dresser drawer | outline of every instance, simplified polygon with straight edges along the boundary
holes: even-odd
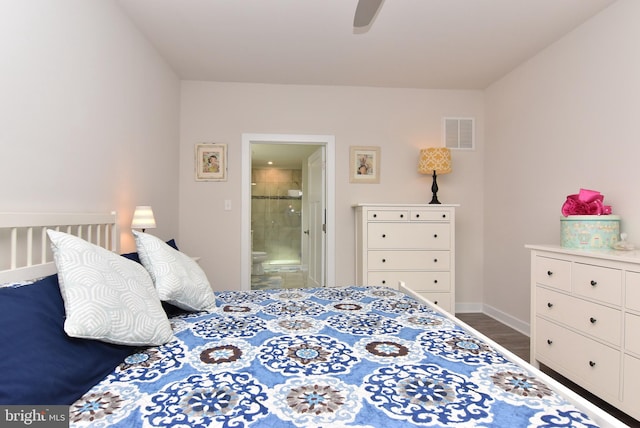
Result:
[[[621,346],[622,318],[621,311],[602,305],[577,298],[539,286],[536,289],[536,314],[547,317],[553,320],[571,327],[589,335],[618,346]]]
[[[575,263],[573,267],[572,276],[572,291],[577,294],[593,299],[617,305],[621,305],[622,291],[622,270],[579,263]]]
[[[570,291],[571,283],[571,262],[542,256],[538,256],[535,258],[534,277],[537,283],[560,289],[567,291]]]
[[[362,285],[375,286],[385,286],[393,288],[398,290],[399,281],[403,280],[400,274],[402,272],[390,271],[368,271]]]
[[[640,312],[640,273],[634,272],[626,272],[625,278],[626,288],[626,295],[625,304],[626,308]]]
[[[411,212],[410,217],[412,221],[448,221],[450,218],[450,212],[446,211],[438,211],[428,210],[412,209]]]
[[[640,401],[640,382],[637,380],[640,379],[640,359],[625,354],[624,359],[623,395],[623,404],[622,409],[636,419],[640,419],[640,409],[639,405]]]
[[[369,249],[391,249],[395,248],[402,249],[450,249],[450,225],[446,223],[382,223],[369,223],[367,234]]]
[[[396,251],[388,250],[376,250],[367,252],[367,258],[369,270],[415,270],[419,269],[430,270],[448,270],[450,266],[450,253],[447,251],[422,251],[400,250]]]
[[[614,349],[566,329],[542,318],[537,318],[537,331],[535,342],[537,353],[535,358],[553,369],[565,374],[572,374],[571,379],[597,395],[603,395],[611,399],[617,399],[620,380],[620,352]]]
[[[367,211],[367,219],[370,221],[410,221],[409,210],[376,210],[374,211]]]
[[[451,288],[449,272],[427,271],[369,271],[367,285],[387,286],[397,288],[399,281],[404,281],[407,287],[415,291],[449,292]]]
[[[448,293],[438,293],[416,292],[422,297],[423,297],[431,302],[435,305],[450,313],[454,313],[452,306],[451,299],[451,295]]]
[[[625,316],[625,331],[624,335],[625,339],[625,349],[636,354],[640,357],[640,316],[628,313]]]

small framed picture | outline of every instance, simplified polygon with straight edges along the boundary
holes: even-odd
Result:
[[[200,143],[195,145],[195,181],[227,181],[227,144],[222,144]]]
[[[380,183],[380,147],[354,146],[350,146],[350,183]]]

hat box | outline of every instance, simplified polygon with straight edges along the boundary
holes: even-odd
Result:
[[[601,249],[610,248],[619,240],[620,230],[620,217],[615,215],[571,215],[566,217],[561,217],[561,246],[568,248],[595,249]]]

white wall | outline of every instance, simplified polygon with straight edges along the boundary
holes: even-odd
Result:
[[[240,289],[241,169],[241,134],[246,133],[303,134],[334,135],[336,139],[336,280],[338,285],[352,284],[355,280],[354,263],[354,235],[352,204],[362,202],[407,203],[427,203],[430,199],[431,177],[416,173],[419,148],[441,145],[441,120],[443,116],[471,116],[477,119],[477,149],[473,151],[457,151],[453,153],[453,173],[439,178],[439,199],[444,203],[459,203],[457,239],[459,253],[457,259],[458,303],[477,303],[481,301],[482,285],[483,140],[484,126],[483,94],[479,91],[449,91],[279,85],[238,84],[187,81],[182,83],[180,155],[180,240],[202,258],[200,262],[215,289]],[[194,182],[194,145],[199,142],[228,143],[229,170],[227,182]],[[349,149],[351,145],[381,146],[381,184],[349,184]],[[224,199],[232,200],[232,211],[224,211]]]
[[[565,197],[583,187],[601,191],[623,220],[623,228],[640,246],[640,201],[636,194],[638,147],[634,140],[640,101],[639,1],[621,0],[483,92],[181,82],[112,1],[58,0],[27,1],[5,0],[0,6],[0,177],[0,211],[51,211],[119,210],[125,252],[134,248],[127,227],[135,204],[152,204],[160,227],[153,232],[164,238],[177,237],[183,250],[200,257],[215,289],[239,288],[240,242],[241,133],[326,134],[336,135],[337,284],[353,283],[353,217],[351,205],[358,202],[428,202],[430,178],[415,173],[418,149],[441,142],[441,116],[474,116],[477,120],[477,150],[453,153],[454,172],[439,179],[441,201],[460,204],[457,228],[458,307],[472,306],[484,300],[485,307],[526,324],[529,316],[529,260],[525,243],[558,243],[560,207]],[[198,142],[220,142],[229,144],[229,181],[222,183],[193,181],[193,145]],[[382,148],[382,181],[378,186],[348,183],[348,146],[373,144]],[[232,211],[224,211],[223,200],[232,200]]]
[[[484,247],[485,257],[484,303],[524,321],[529,321],[529,255],[523,246],[527,243],[560,244],[560,209],[567,195],[576,193],[582,188],[597,190],[604,194],[606,203],[612,205],[614,213],[622,216],[622,229],[628,232],[630,241],[640,244],[640,194],[637,186],[640,181],[638,129],[640,105],[640,2],[633,0],[620,0],[486,90],[485,211]]]
[[[6,0],[0,4],[0,183],[0,211],[53,211],[66,212],[119,210],[124,252],[135,248],[128,228],[135,204],[153,205],[157,217],[159,236],[177,237],[178,148],[179,84],[177,77],[125,16],[113,1],[59,0],[24,1]]]

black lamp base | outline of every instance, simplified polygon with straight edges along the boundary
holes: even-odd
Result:
[[[436,177],[436,172],[434,169],[433,174],[433,181],[431,189],[432,193],[433,194],[432,199],[429,203],[430,204],[441,204],[437,197],[438,187]]]

